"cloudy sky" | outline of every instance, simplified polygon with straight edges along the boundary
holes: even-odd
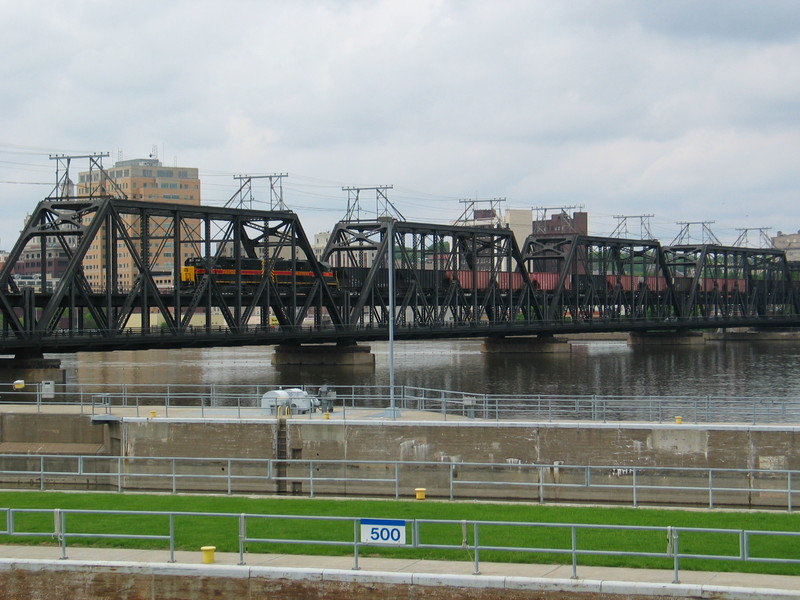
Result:
[[[148,156],[154,149],[165,164],[200,168],[204,204],[224,204],[236,190],[235,174],[285,172],[284,201],[299,214],[308,234],[327,229],[344,216],[348,198],[342,186],[394,185],[388,197],[408,221],[449,222],[461,213],[464,199],[504,198],[507,208],[582,206],[589,212],[591,233],[608,236],[618,223],[614,215],[648,215],[652,233],[667,244],[681,231],[678,222],[706,222],[721,241],[731,244],[742,228],[772,227],[770,234],[800,230],[800,2],[793,0],[571,0],[520,0],[158,1],[118,2],[41,0],[37,2],[0,2],[0,248],[11,248],[25,217],[55,186],[55,164],[48,155],[109,152],[105,163]],[[255,187],[256,201],[269,201],[266,185]],[[631,219],[630,232],[638,234],[639,219]],[[748,235],[757,246],[758,231]]]

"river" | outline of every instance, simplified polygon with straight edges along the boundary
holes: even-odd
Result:
[[[491,394],[585,394],[639,396],[739,396],[800,397],[800,341],[762,342],[712,342],[695,346],[629,346],[623,341],[572,342],[569,354],[508,354],[494,355],[482,353],[480,340],[396,341],[394,348],[395,384]],[[375,368],[364,368],[275,366],[271,365],[272,347],[256,347],[101,352],[57,355],[66,371],[68,382],[91,383],[218,384],[274,384],[286,386],[300,384],[357,385],[387,385],[389,381],[389,348],[387,342],[372,342],[371,347],[376,359]]]

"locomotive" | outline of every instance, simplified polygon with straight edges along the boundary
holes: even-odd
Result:
[[[229,257],[219,257],[210,269],[210,273],[218,285],[225,287],[240,285],[244,288],[256,287],[268,276],[277,287],[289,287],[293,285],[300,287],[310,286],[317,280],[309,262],[304,260],[295,261],[280,259],[270,262],[257,258],[242,258],[240,262],[241,268],[237,271],[236,260]],[[196,287],[209,273],[209,261],[198,256],[186,259],[181,271],[181,286],[186,287]],[[321,263],[323,279],[327,287],[337,287],[336,277],[328,265]]]

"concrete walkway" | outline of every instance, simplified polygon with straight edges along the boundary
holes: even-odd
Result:
[[[60,560],[60,548],[53,546],[22,546],[0,545],[0,580],[4,571],[21,568],[50,569],[85,567],[146,568],[155,571],[226,577],[243,577],[237,570],[244,570],[266,577],[319,580],[327,578],[391,582],[404,583],[415,581],[417,585],[451,585],[455,587],[520,587],[545,590],[570,589],[575,592],[704,598],[800,598],[800,577],[758,574],[681,571],[679,584],[673,584],[673,572],[669,570],[635,569],[577,566],[578,579],[571,579],[572,567],[568,565],[481,563],[481,575],[473,574],[473,562],[441,561],[363,557],[359,558],[359,570],[354,570],[354,558],[350,556],[333,557],[323,556],[272,554],[245,554],[245,566],[240,566],[238,553],[214,553],[214,564],[203,564],[203,552],[179,551],[175,553],[175,563],[169,563],[169,552],[162,550],[140,550],[68,547],[66,560]]]

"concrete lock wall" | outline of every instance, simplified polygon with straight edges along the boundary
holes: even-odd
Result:
[[[367,461],[407,461],[397,472],[400,495],[410,495],[416,487],[425,487],[430,497],[449,497],[452,471],[456,497],[524,499],[554,501],[608,501],[631,502],[631,490],[585,486],[585,469],[569,469],[568,465],[602,465],[610,468],[591,470],[591,484],[631,485],[635,467],[685,467],[685,473],[636,470],[637,486],[654,484],[700,488],[682,493],[682,501],[708,504],[706,472],[692,473],[689,468],[800,470],[800,428],[754,427],[727,425],[562,423],[361,421],[287,419],[285,436],[278,435],[277,420],[198,419],[192,420],[134,418],[92,426],[87,416],[0,413],[0,467],[9,470],[38,470],[38,465],[6,454],[72,454],[154,458],[150,461],[123,461],[124,478],[87,477],[75,485],[133,489],[219,492],[228,489],[227,476],[235,476],[234,491],[309,493],[309,460],[345,460],[341,465],[314,464],[315,478],[349,479],[348,483],[315,481],[316,494],[394,495],[394,484],[373,484],[374,479],[395,480],[395,466]],[[717,505],[755,503],[764,506],[786,506],[785,476],[737,474],[716,474],[715,487],[772,488],[776,491],[714,493]],[[302,459],[302,463],[282,463],[276,475],[287,478],[281,482],[263,479],[269,474],[265,463],[227,463],[226,458],[273,459]],[[189,457],[198,461],[176,461],[178,473],[193,476],[172,480],[172,461],[158,461],[157,457]],[[662,491],[639,489],[638,502],[658,502]],[[468,486],[459,482],[471,480],[508,483],[502,486]],[[57,459],[48,459],[47,469],[56,471]],[[497,463],[513,466],[467,465],[463,463]],[[117,468],[107,463],[91,472]],[[569,488],[548,487],[554,483],[574,485]],[[21,487],[35,483],[18,480]],[[553,465],[534,469],[531,464]]]
[[[800,433],[796,430],[739,426],[642,425],[598,424],[465,423],[305,421],[288,419],[284,457],[304,460],[346,460],[338,465],[314,465],[315,478],[350,478],[346,485],[335,481],[314,483],[315,494],[376,494],[376,484],[355,479],[395,479],[394,465],[369,465],[366,461],[410,461],[399,472],[399,487],[402,495],[417,487],[426,487],[429,496],[450,496],[450,468],[456,480],[508,481],[502,491],[508,498],[537,499],[542,492],[548,501],[631,501],[631,491],[583,487],[586,475],[582,469],[569,469],[557,465],[608,465],[614,468],[591,472],[592,484],[631,484],[634,467],[664,467],[795,470],[800,468]],[[125,456],[165,456],[277,458],[275,422],[184,422],[166,421],[124,422]],[[662,484],[667,476],[671,485],[701,488],[683,493],[682,500],[707,505],[707,474],[687,472],[680,476],[673,473],[638,471],[637,485]],[[777,493],[755,492],[750,500],[743,498],[742,492],[718,493],[714,496],[719,505],[753,500],[769,505],[785,506],[784,478],[777,476]],[[298,479],[285,487],[294,493],[308,493],[308,464],[287,465],[283,476]],[[747,473],[718,476],[718,487],[748,488],[753,482]],[[498,487],[469,489],[459,485],[457,497],[497,498]],[[226,484],[192,479],[180,482],[181,489],[215,490]],[[181,473],[224,473],[225,464],[206,466],[181,465]],[[264,481],[236,480],[236,491],[270,491]],[[149,481],[140,477],[125,484],[165,489],[172,484],[164,479]],[[265,475],[265,470],[257,465],[239,466],[236,475]],[[640,502],[658,501],[661,491],[639,490]],[[533,485],[541,482],[576,485],[572,488],[548,488],[543,492]],[[493,463],[518,464],[516,468],[465,465],[461,463]],[[393,485],[382,485],[381,493],[394,494]],[[545,469],[531,469],[530,464],[555,465]],[[153,463],[154,473],[168,465]],[[425,462],[444,463],[437,465],[412,464]]]

